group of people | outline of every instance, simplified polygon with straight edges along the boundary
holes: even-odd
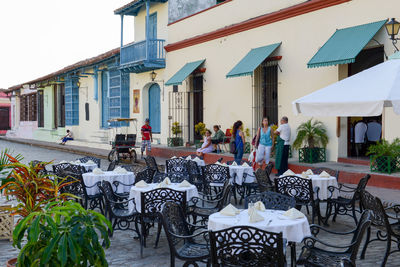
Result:
[[[269,124],[268,118],[263,118],[261,127],[257,129],[257,133],[253,141],[253,145],[255,146],[256,152],[255,162],[261,165],[264,161],[267,165],[270,160],[271,152],[275,151],[275,167],[278,171],[279,175],[283,174],[288,168],[289,147],[290,143],[291,131],[290,127],[288,123],[288,118],[285,116],[280,119],[280,125],[274,132]],[[210,130],[206,130],[202,146],[196,152],[198,156],[202,156],[207,153],[216,152],[217,146],[218,144],[222,143],[225,136],[217,124],[213,128],[215,133],[213,137]],[[245,136],[243,129],[243,122],[239,120],[234,123],[232,131],[232,141],[235,147],[234,152],[234,159],[239,165],[241,162],[244,154]]]

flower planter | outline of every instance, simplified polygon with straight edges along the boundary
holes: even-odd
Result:
[[[183,146],[183,138],[179,137],[175,137],[171,138],[168,138],[167,141],[169,147],[174,147]]]
[[[9,267],[15,267],[17,262],[17,258],[13,258],[11,259],[6,262],[6,266]]]
[[[326,149],[324,148],[302,148],[300,149],[299,150],[299,162],[310,163],[326,162]]]
[[[388,156],[383,156],[375,158],[376,157],[372,156],[370,158],[370,170],[373,172],[377,172],[386,173],[390,174],[394,172],[400,171],[400,158],[396,158]]]

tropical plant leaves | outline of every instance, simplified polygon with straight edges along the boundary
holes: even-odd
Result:
[[[321,121],[317,120],[310,119],[300,125],[297,129],[297,135],[295,141],[294,139],[293,148],[298,149],[303,146],[311,148],[318,147],[320,146],[324,148],[327,146],[329,139],[326,128]]]

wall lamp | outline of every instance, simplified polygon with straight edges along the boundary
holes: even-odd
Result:
[[[400,38],[396,38],[396,35],[398,35],[400,27],[400,23],[393,18],[389,21],[389,22],[385,24],[385,27],[390,39],[392,40],[393,45],[398,52],[399,50],[396,45],[397,41],[400,40]]]

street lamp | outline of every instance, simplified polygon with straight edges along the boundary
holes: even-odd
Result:
[[[154,72],[154,70],[150,73],[150,77],[153,82],[154,82],[155,79],[157,75],[158,74]]]
[[[399,50],[396,46],[397,41],[400,40],[400,39],[395,37],[399,32],[400,28],[400,23],[393,18],[389,21],[389,22],[385,24],[385,27],[390,39],[391,39],[393,44],[397,51],[399,51]]]

